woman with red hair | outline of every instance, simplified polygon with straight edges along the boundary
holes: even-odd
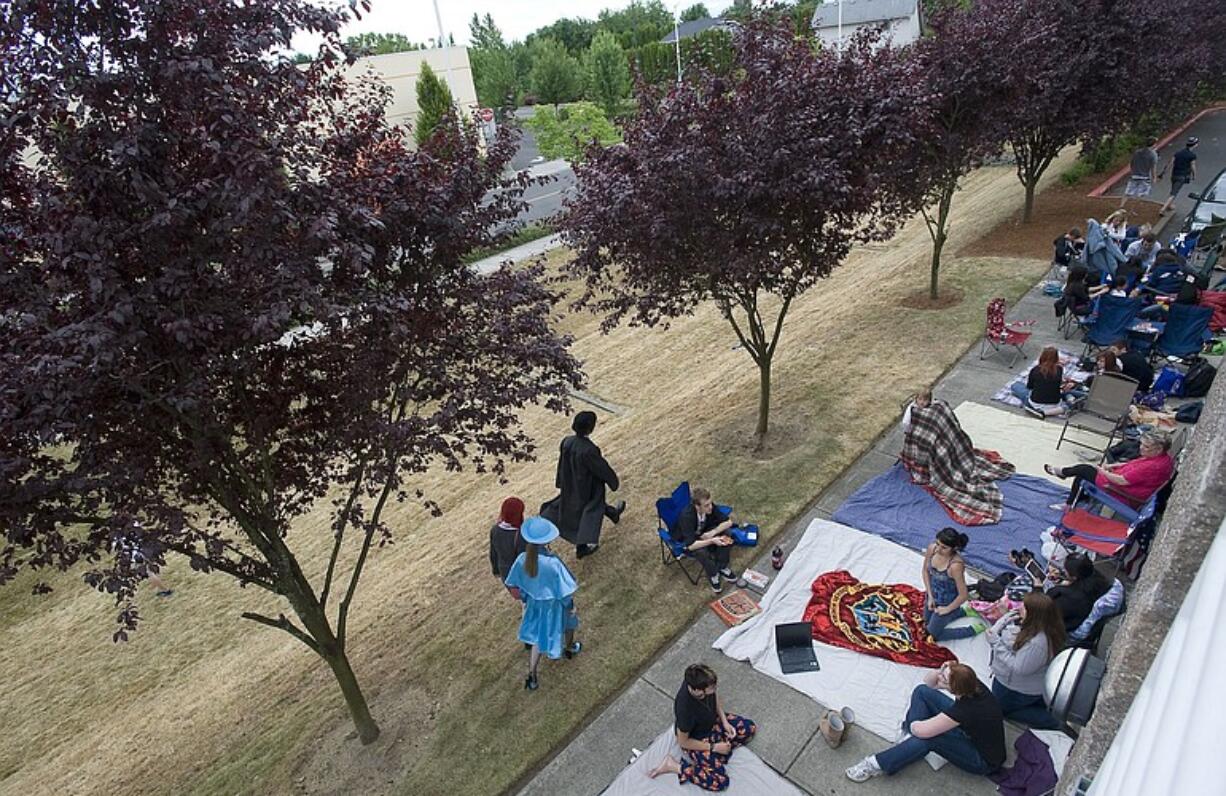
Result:
[[[1040,418],[1063,413],[1066,408],[1063,402],[1065,395],[1063,390],[1064,382],[1063,370],[1059,360],[1059,354],[1056,348],[1048,346],[1042,350],[1037,365],[1031,369],[1024,384],[1018,381],[1010,386],[1013,394],[1021,400],[1025,411]]]
[[[493,574],[498,578],[500,583],[504,581],[518,555],[527,548],[519,532],[524,518],[525,504],[520,498],[512,496],[505,499],[502,503],[499,518],[490,531],[489,558]]]

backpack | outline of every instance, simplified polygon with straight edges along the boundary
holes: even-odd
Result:
[[[1183,391],[1183,396],[1197,398],[1206,396],[1212,385],[1217,372],[1215,368],[1202,358],[1198,358],[1193,361],[1184,378]]]
[[[1193,424],[1197,423],[1201,414],[1203,407],[1203,401],[1197,401],[1180,407],[1176,412],[1175,419],[1179,422]]]

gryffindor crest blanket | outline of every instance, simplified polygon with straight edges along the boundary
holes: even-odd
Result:
[[[935,643],[926,631],[923,613],[923,592],[907,584],[863,584],[844,569],[818,575],[811,587],[813,593],[802,618],[811,624],[813,639],[835,646],[913,666],[935,668],[947,661],[956,661],[957,657],[949,650]]]

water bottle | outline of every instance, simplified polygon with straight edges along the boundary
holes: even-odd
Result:
[[[780,570],[783,564],[784,554],[782,549],[780,546],[776,546],[773,550],[771,556],[771,564],[773,569]]]

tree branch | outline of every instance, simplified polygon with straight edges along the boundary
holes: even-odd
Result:
[[[276,620],[266,616],[252,612],[242,612],[241,617],[267,626],[283,630],[299,640],[315,653],[322,656],[322,652],[318,643],[303,630],[299,628],[283,614],[279,614]]]
[[[363,484],[367,460],[365,452],[358,462],[356,477],[342,514],[338,519],[337,528],[334,533],[334,542],[330,556],[323,585],[320,596],[320,605],[321,609],[325,608],[329,595],[339,554],[348,524],[350,514]]]

